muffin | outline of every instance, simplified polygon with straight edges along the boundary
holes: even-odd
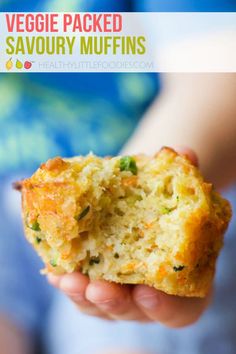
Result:
[[[46,264],[45,273],[50,272],[57,274],[70,273],[78,270],[93,279],[102,279],[123,284],[146,284],[169,294],[192,297],[204,297],[208,291],[214,276],[216,260],[223,243],[223,236],[231,217],[230,204],[213,189],[212,184],[206,183],[197,168],[184,156],[180,155],[170,148],[164,148],[153,157],[142,155],[101,158],[91,154],[84,157],[64,158],[57,157],[42,164],[32,177],[21,182],[23,220],[26,237]]]

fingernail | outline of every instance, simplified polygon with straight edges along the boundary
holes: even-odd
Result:
[[[156,296],[143,296],[145,297],[141,297],[137,299],[137,302],[143,307],[148,309],[152,309],[157,307],[158,305],[159,307],[160,302],[159,298]]]

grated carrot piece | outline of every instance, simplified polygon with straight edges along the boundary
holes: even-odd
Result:
[[[125,186],[137,186],[138,178],[137,176],[130,176],[132,177],[123,178],[122,180],[122,184]]]
[[[136,263],[132,262],[127,264],[123,267],[122,271],[128,271],[136,269],[135,268],[135,264]]]
[[[146,229],[149,229],[153,227],[154,223],[153,222],[151,223],[145,223],[144,226]]]
[[[162,265],[159,267],[158,274],[159,275],[162,277],[163,277],[167,274],[166,265]]]
[[[64,253],[66,254],[62,254],[61,257],[62,260],[66,260],[70,257],[70,253]]]
[[[138,234],[140,237],[144,237],[144,231],[142,229],[138,229]]]
[[[177,260],[183,262],[185,261],[185,258],[181,252],[177,252],[175,257],[176,259]]]

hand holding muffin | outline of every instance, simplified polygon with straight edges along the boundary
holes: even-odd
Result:
[[[163,282],[159,278],[151,279],[155,287],[168,293],[186,296],[202,296],[208,293],[205,299],[185,299],[181,297],[168,295],[160,291],[141,284],[151,285],[149,276],[133,271],[123,275],[129,275],[124,282],[120,277],[117,282],[140,284],[135,286],[127,285],[121,285],[101,280],[106,278],[93,271],[94,267],[101,262],[83,262],[82,272],[87,266],[86,271],[93,280],[89,281],[87,276],[78,272],[61,276],[49,275],[49,281],[54,285],[64,291],[82,310],[89,314],[112,319],[120,319],[146,321],[160,321],[170,326],[182,326],[194,322],[199,316],[209,302],[209,288],[214,272],[215,259],[222,243],[222,236],[230,217],[230,208],[227,203],[216,194],[211,195],[211,190],[205,190],[205,186],[202,180],[206,195],[211,204],[215,203],[213,210],[203,210],[203,220],[207,219],[208,227],[211,222],[216,226],[214,236],[203,227],[204,232],[194,236],[201,243],[202,234],[214,246],[211,250],[211,254],[206,257],[207,245],[203,243],[202,254],[198,261],[203,261],[202,265],[196,265],[190,254],[189,259],[185,259],[188,265],[178,266],[172,265],[172,273],[169,267]],[[189,171],[189,165],[193,168],[191,164],[173,151],[168,149],[161,152],[159,159],[164,166],[165,171],[169,171],[167,161],[173,164],[176,158],[182,167],[195,178],[195,182],[201,180],[194,169]],[[120,171],[125,171],[127,166],[134,177],[137,175],[137,167],[134,161],[122,160],[120,164]],[[84,208],[78,216],[80,222],[91,211]],[[183,276],[177,276],[186,268],[191,270]],[[188,154],[193,163],[197,160],[190,151]],[[157,274],[161,272],[160,264],[155,263]],[[58,264],[51,263],[48,269],[58,268]],[[167,189],[168,195],[166,199],[170,199],[169,194],[173,197],[174,192]],[[134,277],[132,282],[132,276],[141,274],[142,278],[138,280]],[[183,241],[188,244],[189,240],[186,232]],[[104,275],[114,276],[113,266],[110,272]],[[55,169],[52,165],[55,160],[49,162],[50,166],[45,167]],[[115,252],[108,252],[106,258],[110,260],[109,256]],[[33,228],[33,238],[38,231]],[[133,176],[124,176],[129,179]],[[169,213],[161,213],[160,220],[161,216]],[[120,271],[118,276],[123,276]],[[176,210],[176,207],[168,210]],[[167,263],[171,264],[169,258]],[[154,259],[158,259],[157,254]],[[124,267],[121,262],[120,267]],[[184,194],[178,197],[182,198]],[[164,259],[165,265],[167,259]],[[85,232],[89,230],[81,230]]]

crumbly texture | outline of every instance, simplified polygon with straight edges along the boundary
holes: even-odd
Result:
[[[79,270],[93,279],[100,279],[127,284],[146,284],[170,294],[193,297],[201,297],[205,296],[211,284],[214,275],[216,259],[223,243],[223,235],[228,225],[231,215],[230,204],[214,191],[211,184],[205,183],[198,169],[185,157],[179,155],[172,149],[164,148],[154,158],[143,155],[127,157],[100,158],[91,154],[85,157],[76,157],[68,159],[55,158],[42,165],[31,178],[24,180],[22,184],[22,199],[24,227],[26,236],[46,264],[46,270],[57,274],[68,273]]]

